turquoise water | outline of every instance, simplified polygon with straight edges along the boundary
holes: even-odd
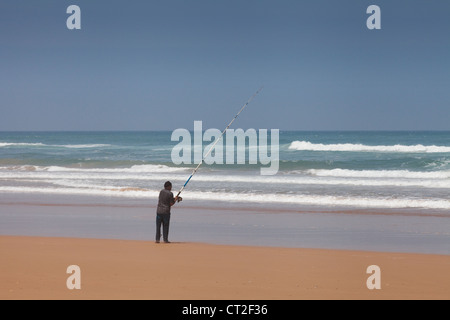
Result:
[[[450,170],[450,132],[308,132],[280,131],[280,150],[281,170],[326,169],[340,168],[354,170],[389,170],[404,169],[414,171]],[[24,132],[4,133],[0,132],[0,165],[29,165],[95,168],[124,167],[142,164],[161,164],[172,166],[171,151],[177,142],[171,142],[171,132]],[[310,148],[303,146],[299,150],[295,148],[289,149],[292,142],[311,142]],[[359,150],[361,145],[366,148],[371,146],[382,148],[379,152]],[[398,152],[383,151],[383,146],[390,147],[399,145]],[[443,147],[441,152],[433,150],[434,146]],[[336,150],[327,150],[327,145],[331,148]],[[341,144],[348,144],[347,148]]]
[[[197,204],[212,200],[220,200],[223,204],[238,203],[251,206],[269,206],[298,209],[303,208],[338,208],[389,209],[450,212],[450,132],[316,132],[280,131],[279,171],[275,176],[261,176],[259,164],[203,165],[183,192],[185,199]],[[107,199],[142,199],[155,198],[164,181],[172,180],[175,189],[180,188],[189,176],[194,165],[174,165],[171,158],[172,149],[178,142],[171,141],[171,132],[0,132],[0,194],[11,196],[27,194],[65,197],[77,195],[95,197],[101,202]]]

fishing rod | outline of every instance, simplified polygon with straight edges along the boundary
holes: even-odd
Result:
[[[225,133],[232,124],[237,118],[240,114],[245,108],[256,96],[263,88],[264,87],[261,87],[251,96],[238,112],[227,126],[222,132],[219,138],[215,140],[214,144],[210,147],[208,151],[202,158],[200,162],[182,187],[175,198],[178,198],[181,193],[185,188],[191,179],[195,174],[206,158],[212,151],[215,146],[221,139]]]

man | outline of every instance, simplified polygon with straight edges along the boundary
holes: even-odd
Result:
[[[161,233],[161,224],[163,228],[163,239],[165,243],[170,243],[168,239],[170,219],[171,212],[170,211],[172,206],[177,202],[183,201],[181,197],[175,197],[171,191],[172,189],[172,185],[170,181],[166,181],[164,185],[164,189],[160,191],[157,209],[156,226],[156,243],[160,243]]]

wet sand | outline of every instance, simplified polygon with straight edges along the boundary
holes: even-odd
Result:
[[[288,211],[268,208],[263,209],[189,207],[184,204],[173,209],[170,230],[170,239],[174,241],[228,245],[237,245],[294,248],[317,248],[339,250],[422,253],[427,254],[450,255],[450,218],[446,216],[404,215],[408,212],[369,212],[361,210],[324,212]],[[0,202],[0,235],[19,236],[58,237],[133,240],[152,241],[155,235],[155,208],[142,204],[122,202],[98,203],[96,198],[90,199],[83,198],[74,198],[70,203],[56,203],[46,199],[36,202],[22,203],[23,199],[16,199],[16,203],[8,203]]]

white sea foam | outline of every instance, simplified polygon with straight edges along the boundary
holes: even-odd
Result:
[[[293,204],[302,205],[338,207],[388,208],[397,209],[408,208],[450,210],[450,200],[416,199],[407,199],[364,197],[345,197],[318,195],[298,195],[235,193],[215,192],[194,192],[190,191],[185,194],[191,200],[216,201],[219,199],[223,201],[239,203]],[[149,199],[156,199],[159,190],[127,188],[101,188],[97,189],[93,188],[48,188],[26,187],[0,187],[0,192],[27,193],[71,195],[81,195],[119,197]]]
[[[19,172],[23,171],[44,172],[73,172],[74,174],[79,173],[93,174],[98,173],[146,173],[169,172],[176,172],[185,171],[191,169],[184,167],[171,167],[164,165],[152,165],[149,164],[145,165],[135,165],[129,168],[76,168],[56,166],[32,166],[28,165],[20,166],[0,167],[0,171],[15,171]]]
[[[91,148],[95,148],[108,147],[112,145],[108,144],[92,144],[66,145],[51,145],[40,143],[16,143],[0,142],[0,147],[23,146],[21,147],[52,147],[69,148],[76,149]]]
[[[141,173],[166,172],[177,172],[182,171],[191,170],[190,168],[182,167],[171,167],[164,165],[136,165],[124,170],[129,170],[125,172]]]
[[[57,147],[74,148],[78,149],[87,148],[94,148],[109,147],[112,145],[108,144],[81,144],[79,145],[53,145],[51,146]]]
[[[70,171],[90,173],[145,173],[168,172],[172,172],[183,171],[187,169],[182,167],[171,167],[164,165],[153,165],[147,164],[149,165],[135,165],[129,168],[94,168],[90,169],[82,168],[70,168],[54,166],[49,167],[45,168],[46,167],[42,168],[42,171],[59,172],[65,172]]]
[[[314,176],[327,177],[333,177],[356,178],[373,178],[377,179],[381,178],[398,179],[450,179],[450,171],[441,171],[421,172],[417,172],[405,170],[359,170],[337,169],[328,170],[316,169],[313,169],[306,171],[310,174]]]
[[[339,169],[329,170],[311,170],[296,174],[272,176],[248,175],[231,175],[205,174],[196,176],[195,180],[199,182],[209,182],[217,184],[227,184],[231,187],[236,184],[249,184],[250,190],[256,187],[282,184],[287,185],[304,185],[351,186],[381,187],[385,186],[398,187],[439,188],[450,189],[450,172],[412,172],[404,170],[392,171],[360,171]],[[39,179],[44,182],[52,182],[56,180],[89,181],[89,183],[102,183],[106,181],[121,181],[126,180],[132,183],[136,181],[157,182],[169,179],[166,174],[170,173],[170,180],[178,182],[185,182],[191,169],[187,168],[175,168],[153,165],[143,165],[125,169],[77,169],[58,167],[38,167],[22,166],[15,170],[0,170],[0,179]]]
[[[45,146],[45,144],[39,143],[12,143],[0,142],[0,147],[18,146]]]
[[[429,146],[420,145],[394,145],[390,146],[386,145],[378,145],[374,146],[359,144],[318,144],[312,143],[308,141],[293,141],[289,147],[290,150],[305,151],[331,151],[354,152],[377,152],[400,153],[450,153],[450,147],[444,146],[437,146],[433,145]]]
[[[99,189],[94,187],[88,188],[67,188],[23,187],[0,187],[0,192],[21,193],[44,194],[67,195],[77,195],[100,196],[132,197],[135,198],[148,197],[153,198],[157,197],[153,194],[157,194],[157,190],[138,190],[135,188],[118,188],[116,187],[112,188],[106,187]]]

